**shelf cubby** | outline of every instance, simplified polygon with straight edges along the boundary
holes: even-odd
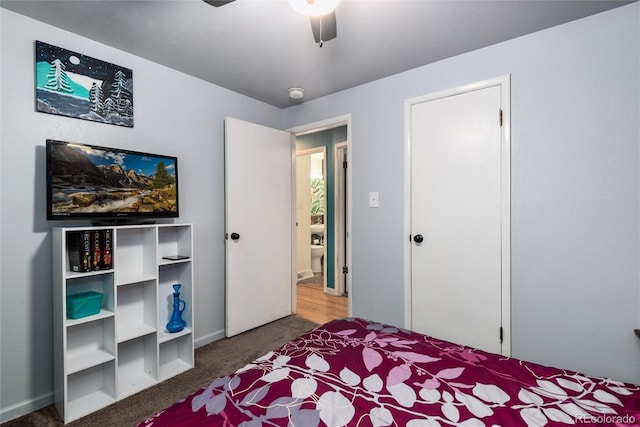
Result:
[[[191,228],[187,225],[167,225],[158,227],[158,255],[159,263],[166,263],[166,260],[161,257],[179,255],[189,257],[186,259],[190,259],[192,255]]]
[[[156,280],[148,281],[118,286],[116,289],[117,295],[117,341],[122,342],[156,332],[156,314],[157,310],[156,289]]]
[[[67,346],[66,350],[67,360],[69,367],[68,372],[69,374],[81,371],[107,362],[115,359],[114,332],[114,317],[110,316],[102,319],[81,323],[68,327],[67,332]]]
[[[101,305],[101,316],[113,315],[114,307],[113,272],[106,272],[104,271],[99,273],[79,275],[74,275],[66,280],[65,297],[63,304],[66,318],[66,297],[72,295],[92,291],[103,294]],[[67,319],[67,326],[92,320],[89,318],[82,318],[78,319]]]
[[[158,373],[157,344],[155,334],[151,334],[124,342],[118,344],[117,382],[118,386],[118,399],[122,399],[156,384],[158,377]]]
[[[169,321],[173,310],[173,284],[181,284],[180,293],[180,298],[186,302],[186,306],[182,315],[187,324],[186,328],[192,328],[192,303],[193,299],[192,290],[192,275],[191,262],[184,263],[164,264],[160,266],[158,285],[158,323],[160,332],[166,332],[166,325]]]
[[[145,280],[151,280],[155,278],[157,269],[156,254],[156,227],[134,227],[127,226],[116,229],[116,234],[114,252],[114,268],[116,271],[116,283],[120,284],[133,283]]]
[[[67,411],[65,413],[65,422],[69,422],[75,420],[113,403],[116,401],[115,370],[115,361],[95,366],[75,373],[69,374],[66,387],[68,391]]]
[[[159,345],[159,379],[162,381],[186,371],[194,366],[193,337],[191,330],[185,329],[179,333],[166,335],[177,335],[169,340],[161,341]]]

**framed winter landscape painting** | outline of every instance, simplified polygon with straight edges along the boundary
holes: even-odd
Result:
[[[36,40],[35,61],[36,87],[36,111],[129,127],[133,127],[133,86],[132,70]]]

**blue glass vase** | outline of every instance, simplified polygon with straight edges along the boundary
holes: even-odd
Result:
[[[167,324],[166,327],[169,332],[173,333],[182,331],[185,327],[186,323],[181,316],[186,308],[186,301],[179,299],[180,293],[181,284],[174,284],[173,286],[174,290],[173,295],[173,311],[170,320]]]

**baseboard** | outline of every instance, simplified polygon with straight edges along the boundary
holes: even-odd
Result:
[[[6,422],[38,410],[54,403],[53,391],[37,397],[33,399],[23,401],[7,407],[0,408],[0,423]],[[223,329],[194,340],[194,345],[196,348],[224,338],[225,336],[225,331]]]
[[[338,293],[336,288],[325,287],[324,289],[325,293],[326,293],[333,296],[338,296]]]
[[[214,332],[203,337],[198,338],[194,340],[194,347],[197,348],[208,344],[215,341],[225,338],[226,334],[224,329],[222,329]]]
[[[53,392],[50,392],[35,398],[17,403],[8,407],[4,407],[0,409],[0,422],[3,423],[14,419],[38,410],[49,405],[53,404],[54,400]]]
[[[305,271],[297,272],[297,281],[304,280],[310,278],[314,276],[314,273],[310,270],[303,270]]]

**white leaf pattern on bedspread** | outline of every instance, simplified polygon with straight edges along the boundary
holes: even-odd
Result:
[[[338,427],[347,425],[353,417],[355,413],[355,409],[349,400],[339,392],[327,392],[323,394],[317,402],[316,407],[319,411],[319,418],[329,427]]]
[[[594,396],[598,401],[607,403],[611,403],[616,404],[622,406],[620,399],[619,399],[610,393],[606,391],[602,390],[597,390],[594,392]]]
[[[378,374],[373,374],[369,376],[363,381],[363,384],[365,388],[365,389],[371,392],[376,393],[380,391],[382,389],[383,385],[382,379],[380,378]]]
[[[314,395],[317,389],[317,381],[312,378],[306,377],[304,378],[299,378],[294,380],[291,386],[291,393],[293,397],[300,399],[305,399],[310,396]]]
[[[143,426],[180,426],[211,425],[226,427],[268,425],[302,427],[331,426],[404,426],[413,427],[436,426],[509,426],[513,425],[544,426],[579,424],[594,417],[600,425],[622,425],[640,422],[640,387],[603,378],[596,378],[483,352],[394,327],[357,319],[342,319],[323,325],[256,360],[233,374],[213,381],[209,386],[145,421]]]
[[[310,369],[315,370],[321,372],[327,372],[330,368],[329,364],[321,357],[314,353],[312,353],[306,359],[305,363]]]
[[[271,383],[277,382],[282,380],[288,377],[290,370],[290,368],[286,367],[284,368],[279,368],[268,373],[262,377],[262,380]]]
[[[406,384],[401,382],[396,384],[391,385],[387,385],[387,389],[396,402],[405,407],[409,408],[413,406],[416,401],[416,393],[411,387]]]
[[[473,396],[463,393],[457,390],[455,394],[456,399],[464,405],[473,415],[479,418],[487,417],[493,414],[491,407],[482,402],[478,399]]]
[[[495,385],[491,384],[476,383],[472,391],[474,395],[478,397],[486,402],[502,405],[510,400],[509,395]]]
[[[370,412],[371,421],[373,426],[375,427],[390,426],[393,422],[393,416],[391,412],[387,409],[382,407],[375,407]]]
[[[344,367],[340,372],[340,377],[344,383],[351,386],[355,386],[359,384],[361,380],[359,376],[348,368]]]

